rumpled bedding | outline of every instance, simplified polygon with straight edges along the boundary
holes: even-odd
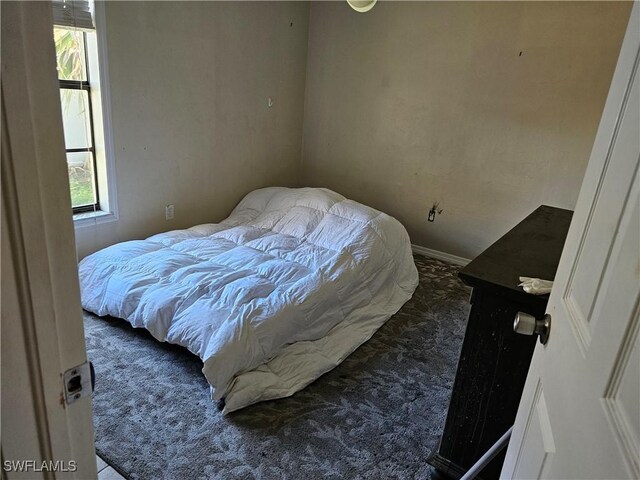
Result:
[[[236,207],[228,218],[217,224],[205,224],[110,246],[83,259],[78,266],[83,308],[100,316],[111,316],[125,319],[135,327],[145,328],[158,340],[181,345],[203,360],[203,373],[211,386],[213,401],[224,400],[224,414],[257,402],[291,395],[336,366],[365,341],[411,297],[419,281],[407,232],[396,219],[326,189],[312,188],[295,189],[275,187],[252,191]]]

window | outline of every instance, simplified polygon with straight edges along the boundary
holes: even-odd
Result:
[[[98,45],[105,37],[99,38],[94,25],[93,4],[87,1],[53,0],[52,7],[54,22],[53,34],[55,46],[65,144],[72,206],[76,222],[97,215],[109,215],[115,220],[115,191],[113,182],[108,180],[114,179],[112,151],[109,134],[108,88],[105,81],[106,69],[104,45]]]
[[[95,140],[91,93],[91,79],[88,68],[86,32],[56,27],[54,32],[64,131],[72,205],[74,213],[100,210],[96,173]]]

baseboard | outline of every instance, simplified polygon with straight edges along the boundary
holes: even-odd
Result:
[[[465,266],[472,260],[465,258],[461,257],[447,253],[412,244],[412,251],[415,253],[447,262],[457,265]]]

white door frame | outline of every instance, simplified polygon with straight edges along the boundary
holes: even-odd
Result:
[[[2,208],[2,446],[3,478],[96,478],[96,466],[92,419],[91,400],[88,396],[68,405],[64,401],[62,375],[69,369],[87,361],[80,299],[74,236],[53,39],[50,2],[1,2],[2,66],[1,88],[2,106]],[[7,471],[8,462],[17,460],[30,460],[36,463],[22,466],[30,471]],[[41,471],[43,461],[60,461],[57,472]]]

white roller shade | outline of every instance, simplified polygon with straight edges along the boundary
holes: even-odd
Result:
[[[91,0],[52,0],[53,24],[60,26],[71,27],[81,29],[95,29],[93,18],[93,5]]]

